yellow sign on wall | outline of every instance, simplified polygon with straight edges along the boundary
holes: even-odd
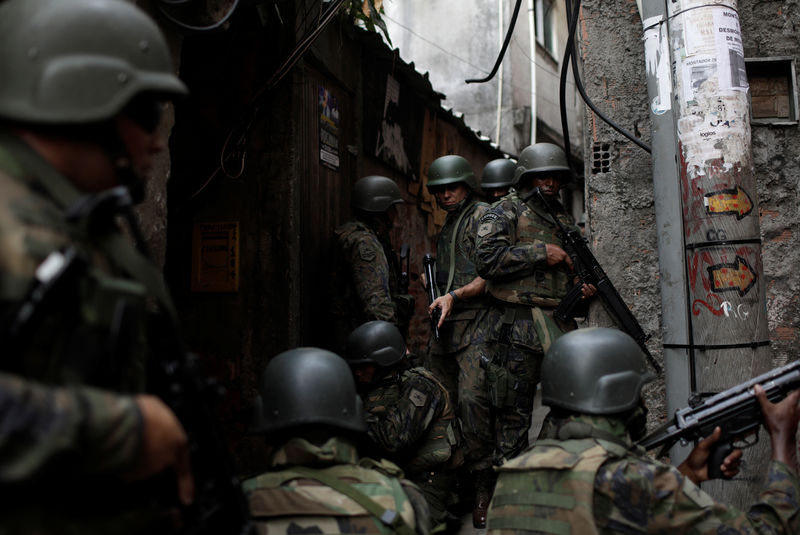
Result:
[[[239,292],[239,221],[232,222],[213,222],[195,223],[193,230],[192,259],[192,270],[191,291],[196,292],[214,292],[218,293],[233,292]]]

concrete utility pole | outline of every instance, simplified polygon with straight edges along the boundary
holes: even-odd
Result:
[[[670,415],[678,408],[687,404],[688,396],[714,393],[739,383],[771,368],[756,187],[750,141],[748,89],[736,0],[642,0],[640,7],[643,22],[652,133],[653,174],[661,276],[662,316],[668,409]],[[703,487],[724,502],[740,506],[752,503],[760,489],[770,455],[766,438],[755,448],[746,451],[747,465],[733,482],[709,482]],[[671,453],[675,461],[683,460],[688,447]]]

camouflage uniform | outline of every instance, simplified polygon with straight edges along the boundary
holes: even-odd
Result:
[[[457,403],[459,417],[461,421],[468,467],[473,471],[486,469],[491,466],[491,435],[489,429],[489,405],[485,380],[485,372],[480,367],[480,357],[487,354],[485,319],[488,305],[484,296],[456,300],[450,314],[439,329],[440,337],[439,341],[432,340],[426,367],[432,370],[447,388],[452,400]],[[441,294],[467,285],[478,276],[473,259],[478,221],[489,206],[468,196],[457,210],[448,213],[445,223],[437,239],[437,284]],[[448,286],[451,258],[454,263],[452,283]]]
[[[396,466],[387,461],[378,462],[365,458],[359,459],[355,447],[343,439],[333,437],[319,447],[301,438],[293,438],[274,452],[270,465],[270,471],[245,481],[243,487],[248,496],[250,509],[258,534],[293,533],[397,533],[396,529],[382,522],[351,498],[316,480],[295,472],[292,467],[302,466],[316,472],[339,480],[365,494],[387,512],[398,512],[406,525],[421,535],[428,534],[428,517],[427,506],[417,488],[409,482],[401,479],[402,473]]]
[[[360,221],[350,221],[336,229],[338,255],[333,289],[336,294],[332,299],[332,311],[334,322],[335,349],[341,353],[344,348],[344,337],[366,321],[377,320],[387,321],[397,326],[405,338],[414,304],[412,296],[399,293],[400,268],[395,253],[388,242],[380,238],[372,228]]]
[[[463,461],[459,445],[459,431],[454,411],[444,386],[427,370],[421,367],[395,371],[376,384],[363,396],[369,437],[376,445],[381,456],[387,456],[400,465],[408,478],[420,487],[430,507],[432,518],[436,524],[445,521],[447,506],[453,503],[454,471]]]
[[[477,232],[475,259],[478,273],[488,281],[487,286],[493,302],[486,323],[490,325],[488,336],[495,348],[492,352],[499,361],[495,363],[507,374],[503,390],[493,397],[498,400],[496,430],[498,455],[505,458],[514,457],[527,447],[535,390],[540,378],[541,358],[552,341],[564,331],[573,329],[574,325],[559,324],[552,317],[552,312],[571,287],[573,278],[563,265],[550,267],[546,263],[546,244],[563,245],[557,233],[557,227],[545,210],[534,200],[524,202],[516,190],[500,200],[481,218]],[[559,218],[567,227],[574,227],[573,221],[557,201],[550,201],[551,206],[560,212]]]
[[[81,216],[68,220],[66,212],[82,198],[78,190],[21,140],[0,131],[0,252],[0,318],[6,328],[15,320],[34,280],[36,268],[52,253],[70,247],[88,262],[52,301],[41,304],[41,315],[34,318],[22,339],[5,340],[1,369],[47,384],[75,386],[87,384],[118,392],[132,393],[144,390],[146,362],[151,351],[147,325],[165,323],[149,320],[148,306],[158,301],[168,310],[173,310],[159,273],[130,244],[110,218],[97,222]],[[83,471],[80,475],[86,491],[75,493],[75,479],[60,477],[49,486],[51,491],[33,496],[17,492],[15,503],[4,502],[2,515],[7,526],[21,518],[26,532],[44,531],[87,533],[93,529],[108,532],[108,524],[139,530],[148,517],[139,511],[138,522],[120,521],[123,488],[120,482],[97,481]],[[117,422],[114,457],[95,456],[80,467],[91,473],[100,472],[86,465],[106,466],[133,460],[121,458],[138,453],[141,421],[120,403],[109,403],[102,397],[77,389],[63,399],[68,404],[80,400],[83,413]],[[58,445],[31,435],[26,455],[3,460],[3,472],[25,474],[47,458]],[[66,434],[78,416],[64,409],[56,412],[48,425],[65,428],[64,443],[76,438]],[[26,515],[24,503],[48,510],[49,515]],[[4,424],[0,433],[0,443],[9,440],[11,429]],[[123,307],[127,314],[122,325],[113,322]],[[100,519],[98,504],[104,505],[108,518]],[[58,456],[69,465],[71,455]]]
[[[641,449],[632,447],[623,422],[609,417],[581,415],[571,417],[569,423],[585,426],[584,433],[572,431],[568,440],[560,441],[551,440],[539,441],[527,452],[502,466],[488,518],[488,533],[504,534],[534,531],[541,533],[683,533],[690,535],[733,533],[800,533],[800,480],[793,470],[776,460],[771,463],[766,487],[757,503],[746,513],[716,502],[674,467],[650,460]],[[606,433],[607,440],[589,437],[589,429]]]

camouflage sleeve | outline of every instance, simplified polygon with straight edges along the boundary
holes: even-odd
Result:
[[[415,444],[422,438],[435,417],[442,409],[442,399],[439,388],[431,380],[419,375],[413,375],[403,382],[398,402],[392,406],[387,406],[371,415],[367,419],[369,437],[388,453],[401,453]]]
[[[0,373],[0,470],[0,484],[9,484],[45,477],[51,469],[61,477],[65,474],[106,474],[119,475],[129,470],[138,459],[141,440],[142,417],[133,399],[86,387],[70,388],[50,388],[12,375]]]
[[[392,299],[389,283],[390,278],[389,267],[381,244],[371,236],[363,234],[355,241],[349,251],[349,262],[356,291],[361,305],[368,320],[382,320],[398,324],[396,307]]]
[[[466,225],[464,225],[462,235],[460,238],[461,246],[463,250],[470,259],[474,258],[475,254],[477,232],[480,224],[480,221],[483,216],[489,209],[489,205],[482,203],[477,203],[475,207],[470,215]]]
[[[515,245],[516,225],[516,213],[510,203],[502,202],[491,207],[480,219],[476,235],[474,259],[477,271],[480,276],[488,280],[507,277],[518,278],[532,274],[536,266],[546,262],[546,247],[544,242],[538,241],[521,245]]]
[[[599,471],[595,483],[595,514],[598,524],[614,531],[652,533],[678,532],[690,535],[702,535],[724,533],[755,534],[790,534],[800,532],[800,481],[795,473],[783,464],[776,462],[771,463],[766,489],[762,493],[758,502],[746,512],[725,505],[716,501],[672,467],[660,464],[620,462],[610,471]]]

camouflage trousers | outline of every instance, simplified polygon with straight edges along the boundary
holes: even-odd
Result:
[[[418,486],[428,504],[433,527],[448,522],[448,508],[456,503],[458,499],[457,491],[457,479],[455,470],[447,470],[432,471],[417,473],[407,473],[406,477]]]
[[[457,414],[461,423],[466,467],[472,472],[486,469],[492,466],[493,438],[491,427],[490,407],[484,371],[480,366],[481,355],[490,356],[487,352],[490,348],[485,344],[473,344],[454,353],[444,354],[429,354],[425,366],[434,373],[448,390],[451,400],[457,408]]]
[[[505,368],[508,373],[508,383],[505,401],[502,407],[494,407],[495,418],[495,463],[515,457],[524,451],[529,445],[528,435],[531,424],[534,398],[539,381],[543,355],[524,347],[515,345],[505,346],[497,342],[494,350],[500,355],[504,354]]]

